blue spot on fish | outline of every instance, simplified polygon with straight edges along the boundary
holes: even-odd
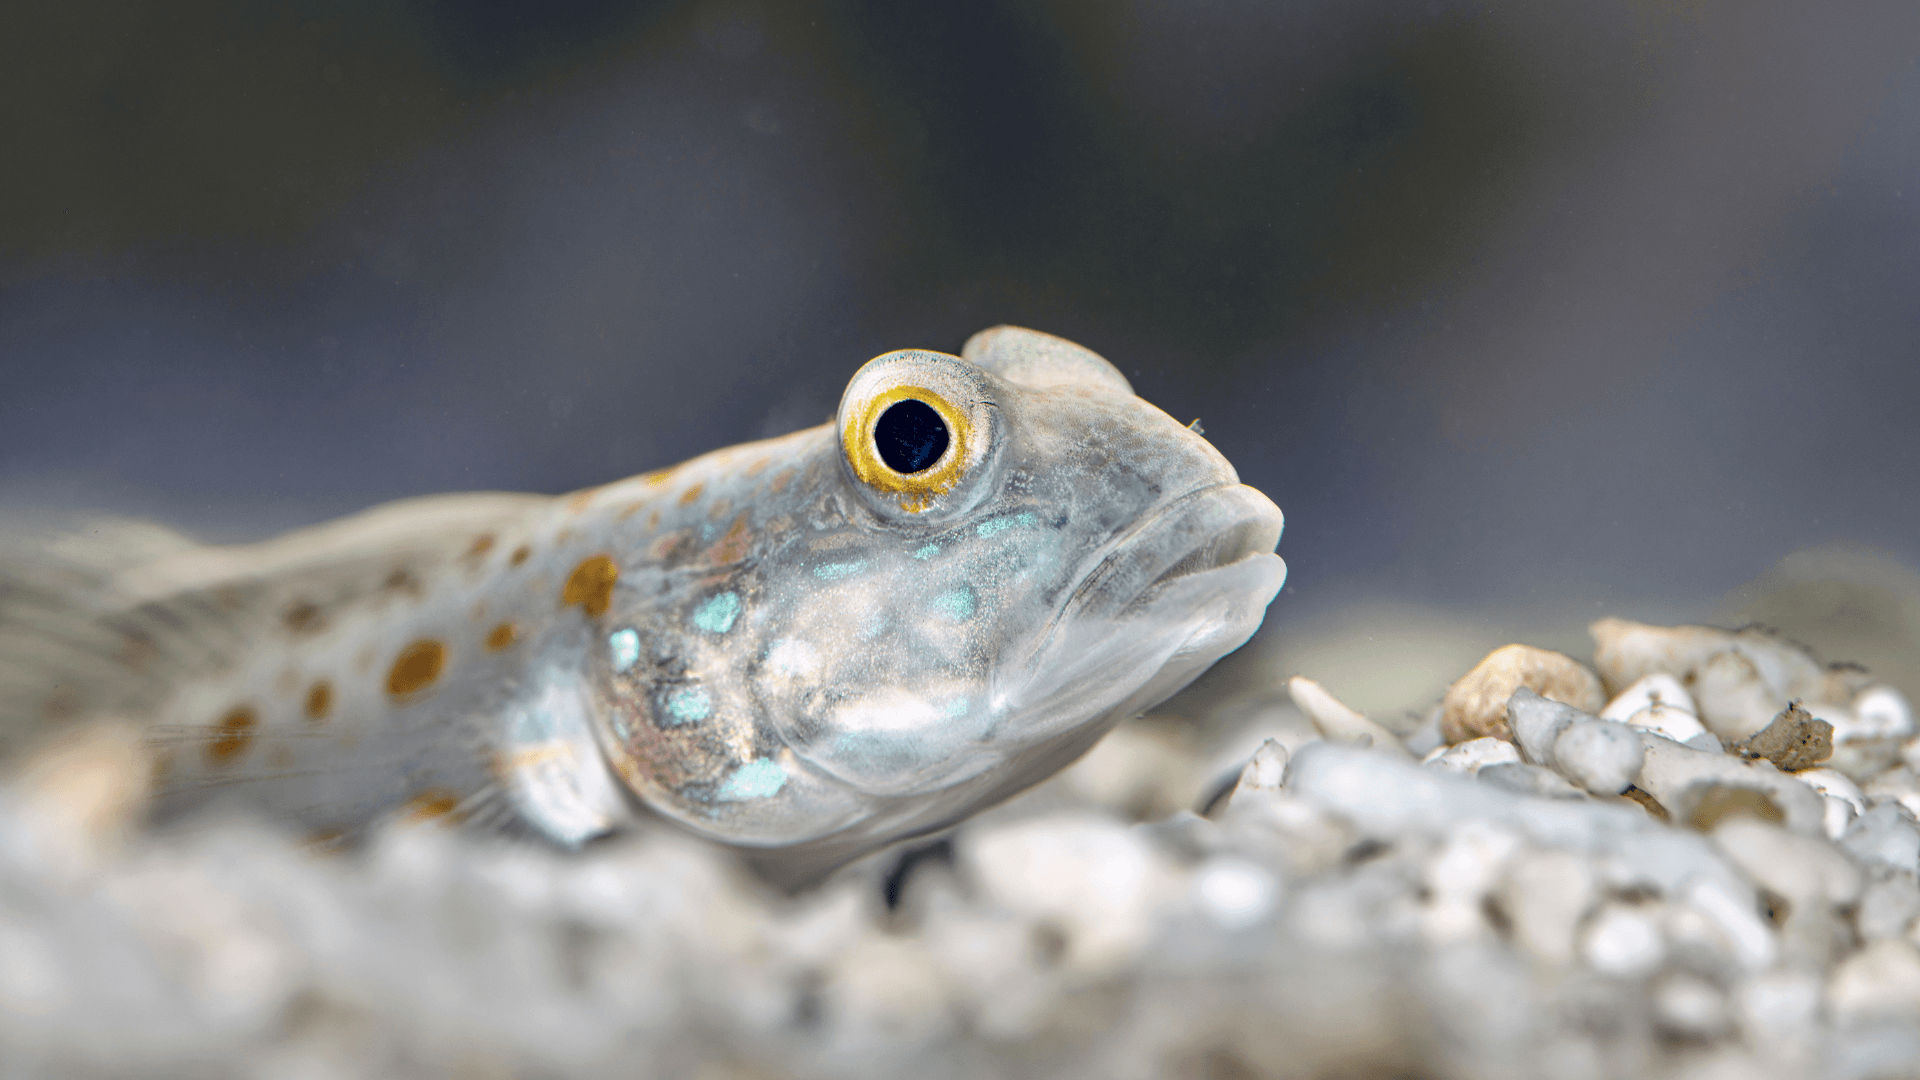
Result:
[[[609,635],[608,642],[613,669],[617,672],[626,672],[637,662],[640,652],[640,643],[637,631],[631,628],[624,628]]]
[[[980,523],[976,528],[976,534],[981,537],[989,537],[1012,528],[1027,528],[1036,524],[1037,519],[1032,512],[1023,512],[1019,514],[997,518]]]
[[[928,543],[917,550],[913,553],[912,558],[923,561],[938,555],[941,549],[938,544]]]
[[[784,768],[771,759],[758,759],[739,766],[714,792],[715,801],[741,801],[772,796],[782,790],[787,778]]]
[[[935,612],[955,622],[964,621],[972,617],[976,610],[976,600],[972,591],[964,586],[938,595],[931,600],[930,605]]]
[[[968,711],[970,704],[970,699],[962,697],[954,699],[947,704],[944,710],[945,716],[949,719],[956,719],[962,716]]]
[[[667,726],[675,726],[702,721],[712,715],[713,709],[710,695],[702,688],[689,688],[676,691],[667,700],[666,709],[670,719]]]
[[[693,623],[700,629],[717,634],[723,634],[730,630],[741,610],[742,604],[738,593],[728,592],[712,597],[698,608],[693,616]]]
[[[859,573],[865,569],[867,564],[863,559],[851,562],[823,564],[815,567],[813,572],[818,579],[825,581],[832,581]]]

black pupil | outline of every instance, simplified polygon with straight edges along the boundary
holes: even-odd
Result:
[[[874,431],[875,442],[883,462],[896,472],[907,474],[923,471],[939,460],[949,444],[947,425],[936,410],[924,402],[909,398],[893,404],[880,416]]]

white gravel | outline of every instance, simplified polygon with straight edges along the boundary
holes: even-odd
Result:
[[[910,858],[877,857],[795,897],[766,889],[734,855],[659,827],[572,856],[429,825],[392,825],[363,853],[318,855],[253,821],[213,821],[169,837],[122,835],[114,739],[104,735],[0,789],[0,1060],[8,1077],[682,1077],[699,1080],[793,1077],[1759,1077],[1867,1079],[1920,1072],[1920,792],[1910,708],[1898,692],[1855,671],[1835,672],[1765,634],[1612,624],[1599,627],[1598,674],[1614,697],[1598,717],[1519,689],[1506,710],[1518,744],[1482,737],[1415,757],[1386,727],[1346,708],[1315,684],[1292,690],[1307,712],[1271,702],[1225,739],[1269,736],[1207,816],[1164,808],[1202,800],[1217,747],[1149,723],[1121,731],[1069,774]],[[1835,725],[1834,759],[1798,773],[1668,737],[1677,717],[1706,719],[1705,741],[1752,733],[1804,690],[1809,711]]]

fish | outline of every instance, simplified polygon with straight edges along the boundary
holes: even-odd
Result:
[[[480,493],[411,498],[252,545],[198,546],[153,530],[116,541],[114,558],[74,556],[0,571],[0,714],[9,730],[105,717],[137,725],[153,765],[150,819],[162,825],[219,807],[247,807],[320,837],[353,837],[392,817],[450,819],[574,848],[655,817],[770,859],[790,879],[817,875],[891,843],[938,832],[1047,778],[1078,758],[1117,723],[1163,701],[1253,635],[1287,576],[1277,549],[1284,515],[1200,435],[1136,395],[1121,371],[1090,349],[1034,330],[1003,325],[972,336],[957,355],[913,348],[886,353],[857,368],[830,424],[711,452],[677,466],[562,496]]]

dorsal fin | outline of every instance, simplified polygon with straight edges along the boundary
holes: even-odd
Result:
[[[974,334],[963,347],[962,357],[1010,381],[1033,388],[1069,386],[1130,395],[1134,394],[1129,382],[1110,362],[1086,347],[1039,331],[1005,324]]]

